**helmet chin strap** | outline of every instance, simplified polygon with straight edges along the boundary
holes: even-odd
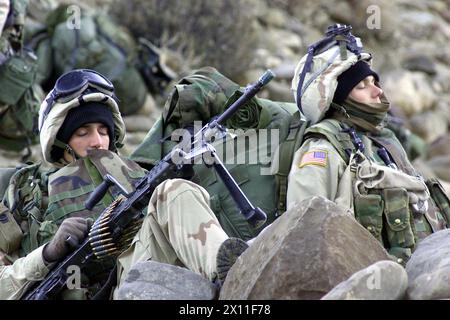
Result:
[[[72,162],[73,162],[79,159],[80,158],[82,158],[67,144],[66,143],[65,150],[69,152],[72,158]]]
[[[68,152],[71,156],[73,160],[71,161],[73,162],[81,158],[81,156],[77,154],[69,144],[64,143],[61,141],[55,138],[54,145]],[[64,159],[65,161],[64,157],[61,159]]]
[[[54,145],[68,152],[71,156],[73,160],[71,161],[73,162],[83,157],[76,153],[70,145],[63,142],[55,138]],[[111,151],[117,153],[117,148],[120,148],[124,145],[119,143],[118,143],[114,143]],[[65,161],[63,161],[67,163],[69,162]],[[64,158],[61,159],[65,160]]]

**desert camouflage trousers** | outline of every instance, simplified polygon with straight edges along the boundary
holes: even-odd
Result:
[[[175,265],[184,266],[212,281],[216,276],[216,256],[219,247],[228,237],[221,227],[216,217],[209,206],[209,195],[205,189],[189,181],[180,179],[171,179],[163,182],[154,191],[149,202],[147,214],[139,231],[134,238],[130,247],[118,257],[117,268],[117,286],[113,294],[116,299],[118,290],[125,279],[131,267],[137,262],[149,260]]]

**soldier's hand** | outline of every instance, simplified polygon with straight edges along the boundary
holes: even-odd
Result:
[[[92,219],[87,219],[79,217],[71,217],[63,221],[53,238],[43,249],[43,257],[45,261],[51,263],[59,260],[65,257],[70,252],[76,248],[85,238],[92,224]]]

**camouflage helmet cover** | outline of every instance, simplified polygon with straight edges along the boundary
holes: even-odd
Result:
[[[108,106],[111,111],[114,123],[114,143],[117,148],[122,146],[126,131],[124,122],[120,113],[118,105],[115,99],[111,96],[102,92],[93,92],[85,94],[81,94],[66,102],[56,102],[51,108],[47,115],[44,116],[48,106],[48,101],[52,92],[51,90],[40,106],[39,115],[40,141],[43,156],[45,161],[56,166],[63,166],[58,161],[60,160],[51,158],[51,150],[55,145],[55,141],[57,134],[61,127],[69,111],[70,110],[79,106],[84,103],[91,102],[99,102]]]
[[[306,74],[303,84],[303,91],[301,97],[301,108],[303,113],[310,124],[314,124],[322,120],[330,106],[334,96],[338,83],[337,79],[339,75],[361,60],[365,61],[370,64],[371,58],[371,54],[363,52],[356,54],[345,48],[345,54],[342,54],[342,48],[337,44],[332,46],[323,52],[314,56],[312,60],[311,69]],[[291,88],[294,94],[295,99],[298,105],[297,90],[302,72],[305,67],[308,55],[307,53],[296,66],[294,77],[291,84]]]
[[[25,20],[26,12],[29,1],[30,0],[13,0],[11,1],[10,2],[9,11],[8,15],[7,20],[5,23],[5,28],[6,28],[17,25],[23,26],[25,24]]]

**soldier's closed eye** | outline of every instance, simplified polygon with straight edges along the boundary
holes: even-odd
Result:
[[[365,88],[367,84],[366,84],[365,80],[361,81],[360,81],[355,88],[358,89],[363,89]]]
[[[77,129],[74,134],[77,136],[81,137],[87,135],[88,133],[88,128],[84,127],[81,127]]]
[[[108,135],[108,128],[106,126],[102,126],[98,128],[98,130],[99,134],[104,135]]]

